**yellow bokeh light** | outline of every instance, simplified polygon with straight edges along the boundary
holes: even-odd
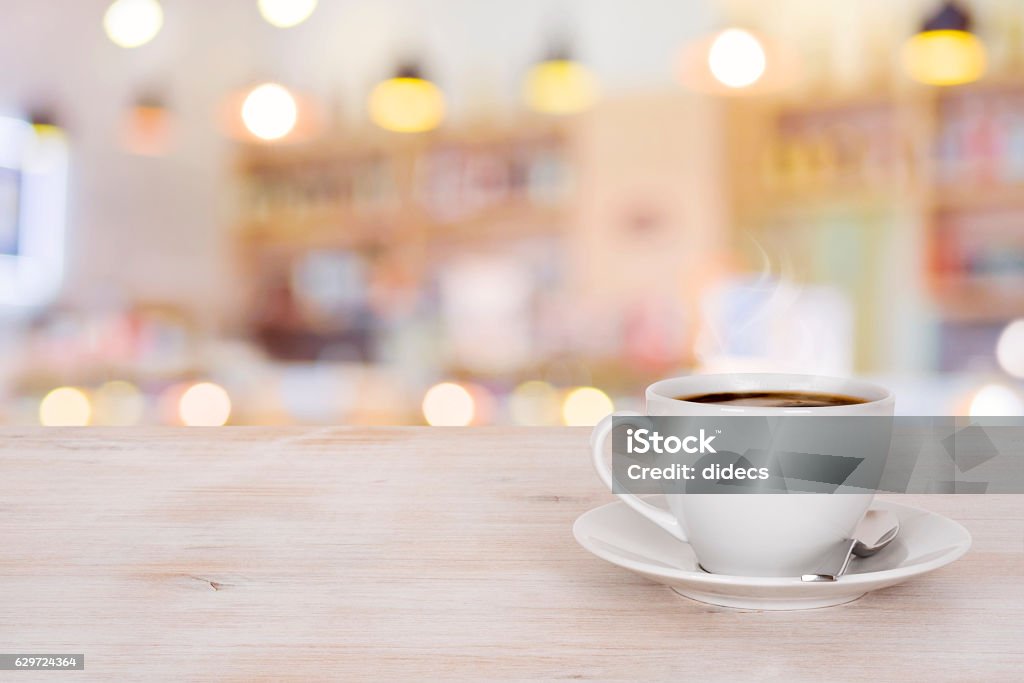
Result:
[[[537,380],[530,380],[518,385],[511,393],[509,397],[509,412],[512,419],[516,424],[535,426],[549,425],[557,423],[559,418],[559,398],[558,391],[548,382]]]
[[[135,48],[150,42],[159,32],[163,25],[164,17],[162,8],[157,0],[117,0],[108,7],[103,19],[103,24],[106,34],[113,43],[124,48]]]
[[[729,88],[742,88],[752,86],[764,75],[766,68],[766,57],[764,48],[758,39],[751,33],[742,29],[732,28],[722,31],[712,42],[708,54],[708,66],[715,79]]]
[[[133,384],[127,381],[115,380],[103,384],[96,390],[93,401],[95,411],[95,422],[98,424],[116,426],[128,426],[138,424],[141,420],[145,410],[145,400],[139,389]]]
[[[52,390],[41,401],[39,409],[39,423],[45,426],[84,426],[89,424],[92,412],[89,396],[80,389],[73,387],[61,387]]]
[[[264,140],[275,140],[285,137],[295,128],[298,116],[298,107],[295,99],[287,89],[275,83],[266,83],[253,89],[244,100],[241,113],[244,126],[255,136]]]
[[[531,109],[542,113],[560,115],[574,114],[587,110],[595,104],[599,95],[597,80],[587,68],[575,61],[564,59],[555,59],[539,63],[532,67],[527,74],[524,84],[524,98]]]
[[[562,410],[562,416],[565,424],[571,426],[593,426],[604,417],[614,411],[614,404],[605,392],[593,387],[579,387],[569,392],[563,403]]]
[[[371,120],[381,128],[394,132],[409,133],[424,132],[437,128],[443,121],[446,109],[444,96],[442,92],[433,82],[417,77],[398,77],[386,80],[378,84],[371,93],[368,104],[368,110]]]
[[[1024,416],[1024,401],[1018,393],[1009,387],[999,384],[989,384],[980,388],[972,399],[969,410],[970,417],[1005,416]]]
[[[983,43],[975,36],[967,31],[953,30],[937,30],[919,33],[911,37],[904,46],[902,57],[904,68],[913,79],[929,85],[947,86],[967,83],[977,80],[983,76],[987,67],[987,58]]]
[[[473,421],[476,412],[475,403],[472,395],[466,388],[454,383],[447,382],[432,386],[425,394],[422,404],[423,415],[429,425],[436,426],[467,426]]]
[[[230,416],[232,407],[230,397],[225,389],[214,383],[203,382],[192,385],[181,395],[178,408],[178,414],[183,424],[187,426],[220,426],[226,424]]]
[[[258,0],[258,8],[261,15],[268,23],[279,28],[287,28],[295,26],[305,21],[312,15],[318,4],[317,0]]]

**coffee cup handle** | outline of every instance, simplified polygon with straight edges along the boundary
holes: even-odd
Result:
[[[675,516],[668,511],[650,504],[633,494],[615,492],[614,475],[605,461],[604,454],[604,445],[613,428],[613,417],[647,417],[642,414],[632,411],[620,411],[605,417],[597,424],[592,433],[590,442],[592,451],[593,463],[599,477],[609,489],[631,508],[680,540],[688,542],[684,532]]]

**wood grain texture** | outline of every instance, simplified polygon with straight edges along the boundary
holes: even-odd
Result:
[[[742,612],[699,604],[589,555],[572,540],[571,524],[583,511],[612,500],[590,469],[586,429],[335,428],[315,430],[260,428],[91,430],[2,430],[0,444],[2,551],[0,555],[0,648],[6,652],[85,652],[85,672],[10,674],[21,680],[431,680],[529,679],[755,681],[1018,681],[1024,668],[1024,496],[892,496],[952,517],[971,530],[975,545],[964,559],[938,572],[840,607],[796,613]]]

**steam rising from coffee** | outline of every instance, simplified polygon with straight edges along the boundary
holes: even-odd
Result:
[[[757,240],[750,237],[758,263],[755,274],[732,277],[708,288],[701,299],[701,324],[695,346],[695,354],[701,370],[715,372],[761,372],[770,371],[818,374],[844,375],[850,372],[853,339],[852,316],[848,299],[836,287],[801,284],[796,277],[789,258],[784,254],[774,260]]]

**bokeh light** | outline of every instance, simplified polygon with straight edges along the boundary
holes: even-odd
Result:
[[[511,419],[518,425],[539,426],[556,424],[559,419],[559,394],[556,388],[547,382],[536,380],[530,380],[518,385],[509,395],[508,406]]]
[[[524,98],[531,109],[542,113],[558,115],[566,115],[578,113],[588,109],[596,103],[599,91],[596,78],[586,67],[575,61],[564,59],[556,59],[542,62],[531,68],[526,77],[524,85]]]
[[[230,398],[226,390],[217,384],[206,382],[201,382],[193,385],[184,392],[179,400],[178,415],[184,425],[189,426],[220,426],[226,424],[230,416],[232,406]]]
[[[433,386],[426,392],[422,404],[423,415],[428,424],[434,426],[466,426],[472,422],[476,413],[475,404],[472,394],[465,388],[455,383],[445,382]]]
[[[258,0],[258,8],[261,15],[268,23],[279,28],[287,28],[295,26],[305,21],[312,15],[318,4],[317,0]]]
[[[904,46],[902,57],[904,67],[911,78],[925,84],[943,86],[962,84],[977,80],[983,76],[987,67],[987,59],[984,44],[975,36],[967,31],[955,30],[937,30],[919,33],[911,37]]]
[[[571,426],[593,426],[604,417],[614,411],[613,403],[606,393],[594,387],[578,387],[569,392],[565,398],[562,408],[562,416],[565,424]]]
[[[424,132],[437,128],[443,121],[446,109],[444,95],[438,87],[430,81],[417,77],[400,76],[383,81],[376,86],[371,93],[368,104],[369,116],[376,125],[386,130],[404,133]]]
[[[266,83],[253,89],[244,100],[241,113],[244,125],[255,136],[264,140],[275,140],[285,137],[294,129],[298,116],[298,107],[295,99],[287,89],[275,83]]]
[[[1014,377],[1024,378],[1024,319],[1018,319],[1009,323],[1000,335],[996,348],[997,361],[1003,370]]]
[[[1004,385],[998,384],[987,384],[977,391],[971,402],[969,410],[970,417],[980,417],[991,416],[995,417],[1012,416],[1024,416],[1024,400],[1019,393]]]
[[[137,424],[142,420],[145,409],[145,399],[139,389],[132,383],[120,380],[114,380],[103,384],[96,390],[93,400],[95,419],[95,423],[104,425],[117,426],[128,426]]]
[[[762,77],[766,69],[766,54],[761,42],[751,33],[743,29],[731,28],[723,31],[714,39],[708,53],[708,66],[714,78],[724,85],[731,88],[742,88],[751,86]]]
[[[84,426],[89,424],[92,412],[89,396],[80,389],[73,387],[59,387],[51,391],[42,399],[39,409],[39,421],[42,426]]]
[[[113,43],[124,48],[135,48],[150,42],[159,32],[163,26],[164,16],[162,8],[157,0],[117,0],[108,7],[103,19],[103,24],[106,34]]]

